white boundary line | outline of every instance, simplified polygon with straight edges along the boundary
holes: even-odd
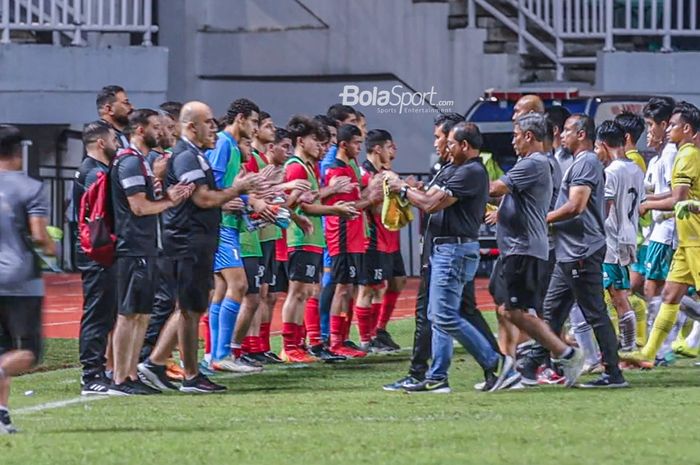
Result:
[[[33,406],[16,409],[11,410],[13,415],[24,415],[38,412],[48,410],[61,408],[75,404],[83,403],[107,399],[109,396],[94,396],[90,397],[86,396],[83,396],[61,401],[57,401],[40,404]]]

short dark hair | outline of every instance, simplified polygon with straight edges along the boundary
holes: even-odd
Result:
[[[318,124],[317,127],[316,134],[319,141],[324,143],[330,141],[331,135],[330,131],[327,126],[326,126],[322,124]]]
[[[552,143],[554,139],[554,128],[555,126],[553,122],[549,117],[545,116],[545,136],[543,140],[544,142],[548,143]]]
[[[566,108],[562,106],[558,105],[559,106],[553,106],[549,108],[545,111],[545,115],[551,122],[554,126],[558,128],[560,133],[563,131],[564,125],[566,120],[571,115],[570,111]]]
[[[342,142],[348,142],[352,141],[352,138],[356,136],[361,137],[362,133],[359,127],[355,125],[350,124],[346,124],[339,127],[337,136],[338,146]]]
[[[246,118],[250,117],[253,112],[260,114],[260,109],[255,103],[250,100],[245,98],[241,98],[236,100],[231,103],[227,111],[226,120],[226,124],[232,124],[238,114],[242,114]]]
[[[289,121],[286,128],[293,145],[296,146],[297,140],[300,137],[306,137],[312,135],[316,135],[318,132],[319,123],[306,115],[294,115]]]
[[[652,97],[649,101],[643,108],[643,117],[651,119],[658,124],[664,121],[669,121],[676,103],[674,99],[670,97]]]
[[[367,132],[365,144],[366,150],[368,153],[372,152],[373,148],[378,145],[384,145],[388,141],[393,141],[392,135],[387,131],[383,129],[372,129]]]
[[[126,131],[130,134],[134,132],[137,127],[142,126],[147,126],[149,123],[148,119],[153,116],[159,116],[158,112],[154,110],[145,108],[146,109],[138,109],[133,111],[129,116],[129,123]]]
[[[105,105],[114,103],[116,100],[116,94],[122,92],[126,92],[124,88],[118,85],[109,85],[104,87],[97,93],[96,104],[98,112]]]
[[[366,118],[364,113],[359,110],[356,110],[356,114],[358,118],[362,118],[364,119]]]
[[[596,140],[603,142],[613,148],[619,148],[624,146],[626,132],[623,126],[616,121],[611,120],[607,120],[600,124],[596,131]]]
[[[341,122],[347,119],[351,115],[357,115],[356,111],[352,106],[344,105],[339,103],[330,106],[327,111],[327,116],[337,121]]]
[[[275,136],[274,143],[276,144],[280,143],[283,139],[287,138],[291,138],[290,135],[289,131],[288,131],[284,128],[279,127],[275,129]]]
[[[535,140],[540,142],[543,141],[546,135],[546,122],[543,114],[531,112],[517,118],[515,124],[524,132],[529,132],[534,136]]]
[[[478,127],[475,123],[467,122],[461,122],[454,125],[452,130],[454,133],[454,137],[457,142],[461,142],[466,141],[473,149],[480,150],[483,145],[483,137]]]
[[[637,114],[628,111],[624,111],[616,116],[614,120],[617,123],[623,128],[625,134],[629,134],[634,144],[636,144],[644,131],[645,125],[643,117]]]
[[[583,131],[585,135],[587,140],[593,142],[595,137],[595,125],[593,119],[587,115],[582,113],[578,113],[571,116],[566,120],[571,118],[575,118],[575,125],[576,131]]]
[[[23,138],[21,131],[15,126],[3,124],[0,124],[0,158],[6,159],[15,157],[21,154],[22,147],[21,142]]]
[[[162,103],[159,107],[162,111],[167,112],[175,121],[179,120],[180,115],[183,105],[181,102],[173,101],[169,101]]]
[[[448,133],[455,124],[465,121],[465,117],[459,113],[451,112],[443,113],[437,116],[434,120],[434,125],[441,128],[444,132],[444,124],[447,122],[452,122],[452,125],[448,128],[446,133]]]
[[[694,132],[700,131],[700,110],[694,105],[684,101],[680,101],[682,102],[678,102],[673,110],[672,114],[679,114],[683,122],[690,125]]]
[[[259,113],[259,121],[261,122],[266,119],[270,119],[271,117],[271,116],[268,112],[261,110]]]
[[[319,115],[314,116],[314,120],[318,121],[320,124],[326,126],[326,127],[331,126],[337,128],[338,128],[338,122],[334,119],[329,117],[329,116],[321,114],[317,114]]]
[[[112,127],[108,124],[101,120],[97,120],[84,125],[82,133],[82,140],[84,145],[86,146],[97,141],[99,139],[103,139],[109,137]]]

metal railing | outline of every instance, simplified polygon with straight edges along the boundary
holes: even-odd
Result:
[[[60,34],[70,37],[73,45],[85,45],[83,33],[91,32],[104,33],[143,33],[142,46],[152,46],[152,34],[158,31],[158,26],[153,24],[153,0],[0,0],[0,44],[11,43],[11,31],[53,32],[53,44],[60,44]]]
[[[468,0],[468,24],[471,28],[476,26],[476,6],[480,7],[518,35],[519,53],[526,54],[528,44],[536,49],[556,65],[557,80],[563,79],[564,66],[572,64],[595,63],[596,56],[565,56],[565,42],[576,40],[601,40],[604,51],[613,51],[619,37],[628,36],[660,37],[662,41],[661,52],[672,51],[672,37],[700,37],[700,7],[697,0],[501,0],[501,3],[508,4],[517,11],[517,19],[510,18],[500,2],[481,0]],[[549,40],[542,38],[548,36]]]

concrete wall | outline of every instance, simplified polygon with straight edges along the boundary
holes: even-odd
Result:
[[[700,52],[651,53],[637,52],[633,53],[621,52],[599,52],[597,57],[596,80],[596,88],[607,93],[659,94],[672,96],[677,99],[685,100],[700,106],[700,86],[698,86],[698,76],[700,76]]]
[[[398,92],[434,92],[433,102],[451,101],[453,105],[440,105],[440,110],[464,112],[486,87],[512,87],[516,85],[518,58],[510,55],[483,55],[483,44],[486,34],[483,30],[447,30],[448,5],[444,3],[414,3],[410,0],[255,0],[203,0],[194,9],[192,2],[173,0],[167,9],[160,8],[160,44],[171,48],[169,97],[176,100],[201,99],[209,102],[217,114],[222,114],[233,99],[245,96],[254,100],[283,125],[293,113],[323,114],[328,106],[339,101],[346,85],[354,85],[361,91],[390,91],[399,84]],[[379,106],[372,102],[368,105],[354,105],[367,115],[369,127],[384,127],[394,134],[400,149],[397,169],[404,171],[426,171],[428,164],[427,158],[432,149],[432,121],[439,109],[422,103],[389,113],[390,106]]]

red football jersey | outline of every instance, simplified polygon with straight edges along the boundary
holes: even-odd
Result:
[[[329,216],[325,218],[325,228],[328,251],[330,256],[335,256],[345,253],[364,253],[366,249],[365,244],[365,229],[363,217],[361,215],[353,219],[342,218],[335,216]],[[355,202],[360,200],[360,192],[358,175],[353,167],[336,158],[326,171],[326,180],[329,185],[333,178],[341,176],[348,176],[353,183],[358,183],[358,187],[348,193],[331,195],[324,201],[328,205],[332,205],[340,201]]]
[[[285,182],[287,182],[299,179],[303,180],[307,180],[308,178],[306,169],[300,163],[291,163],[285,166]],[[323,254],[323,248],[309,245],[305,245],[301,247],[288,247],[288,252],[299,250]],[[318,180],[318,167],[314,167],[315,175]],[[286,241],[286,231],[284,237]]]

